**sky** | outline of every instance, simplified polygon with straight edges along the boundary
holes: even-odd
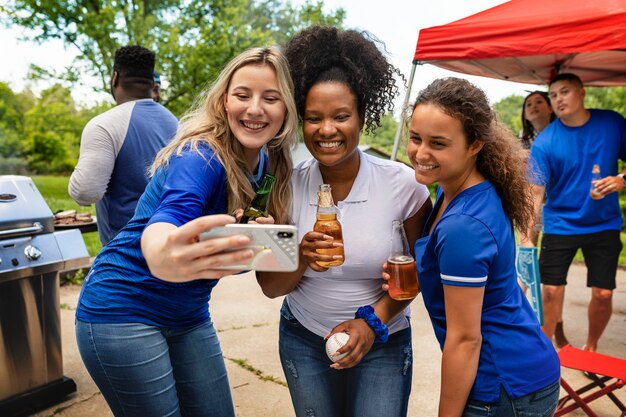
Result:
[[[420,29],[448,23],[481,11],[505,2],[501,0],[443,0],[431,1],[409,0],[324,0],[324,8],[327,13],[340,7],[346,10],[345,28],[366,30],[385,43],[389,59],[405,76],[408,81],[412,65],[412,61]],[[19,91],[28,86],[36,92],[47,86],[43,83],[35,84],[25,79],[30,63],[46,68],[62,69],[70,65],[77,52],[71,47],[66,48],[60,40],[49,41],[42,45],[18,40],[25,33],[19,28],[7,29],[0,26],[0,43],[4,58],[8,58],[0,67],[0,81],[8,82],[13,90]],[[436,78],[448,76],[460,76],[468,79],[486,92],[492,103],[512,94],[526,95],[525,90],[533,90],[538,87],[516,83],[460,74],[441,69],[431,65],[422,65],[417,67],[410,98],[414,98],[419,90],[425,87]],[[87,86],[76,89],[73,93],[74,98],[81,103],[87,104],[103,100],[112,100],[105,94],[95,95],[91,87],[98,85],[96,80],[88,81]],[[406,90],[402,90],[395,105],[398,109],[405,99]],[[292,0],[292,4],[301,4],[305,0]]]

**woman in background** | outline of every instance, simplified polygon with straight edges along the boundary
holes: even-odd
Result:
[[[529,150],[534,140],[541,131],[552,121],[556,118],[555,114],[552,109],[548,93],[541,91],[534,91],[524,98],[521,116],[523,129],[521,139],[523,148]]]
[[[526,155],[527,155],[534,140],[544,128],[557,118],[552,108],[549,96],[547,92],[539,91],[533,91],[524,99],[521,117],[523,126],[523,130],[521,140]],[[570,343],[564,334],[563,319],[561,310],[561,317],[557,323],[554,334],[555,344],[559,349]],[[525,292],[527,288],[520,282]]]

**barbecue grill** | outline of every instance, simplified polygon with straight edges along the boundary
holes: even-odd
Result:
[[[42,407],[56,403],[77,389],[73,380],[63,375],[59,295],[59,272],[82,267],[89,264],[89,255],[79,230],[54,231],[53,215],[32,180],[23,176],[0,176],[0,416],[10,416],[21,415]]]

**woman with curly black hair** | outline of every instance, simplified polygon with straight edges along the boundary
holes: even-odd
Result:
[[[393,108],[392,101],[398,90],[394,76],[399,73],[386,59],[370,35],[356,31],[316,26],[300,32],[291,39],[285,51],[294,81],[296,106],[303,125],[304,142],[313,157],[294,168],[292,182],[294,195],[291,214],[303,236],[300,246],[300,269],[294,273],[258,273],[258,280],[265,294],[271,298],[288,294],[281,310],[280,338],[279,345],[281,360],[297,416],[406,416],[411,385],[412,371],[412,351],[408,301],[394,301],[382,290],[380,276],[389,252],[393,219],[403,221],[409,242],[413,247],[432,205],[426,187],[415,182],[413,171],[405,165],[364,154],[358,147],[361,129],[372,131],[379,125],[382,115]],[[325,234],[311,231],[316,219],[317,191],[321,183],[330,184],[343,229],[344,263],[340,266],[328,268],[320,266],[316,261],[330,261],[338,257],[320,254],[316,250],[343,245]],[[346,355],[333,363],[325,352],[326,339],[337,332],[349,333],[348,342],[334,353]]]

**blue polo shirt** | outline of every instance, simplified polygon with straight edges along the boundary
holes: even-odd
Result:
[[[557,355],[550,341],[543,334],[531,307],[518,284],[515,267],[515,244],[513,230],[509,217],[504,212],[500,198],[492,184],[488,180],[462,191],[446,209],[430,235],[425,236],[416,242],[415,249],[419,282],[425,305],[431,319],[436,336],[443,350],[446,337],[446,320],[444,296],[444,285],[452,286],[485,287],[481,321],[482,344],[476,378],[469,399],[494,403],[499,400],[501,385],[512,399],[516,399],[545,387],[559,380],[560,367]],[[443,193],[439,189],[434,211],[424,228],[428,231],[443,200]]]
[[[543,209],[544,233],[566,235],[587,234],[610,230],[620,230],[622,223],[621,211],[619,206],[618,193],[611,193],[599,200],[593,200],[590,196],[592,168],[594,164],[599,164],[602,177],[617,175],[617,159],[626,160],[626,119],[614,111],[591,109],[589,119],[584,125],[576,127],[568,127],[559,120],[554,121],[540,133],[532,146],[529,167],[530,180],[535,184],[545,186],[547,199]]]
[[[101,250],[84,282],[75,317],[80,321],[100,323],[138,323],[171,328],[192,327],[210,320],[208,305],[212,288],[217,284],[217,280],[202,279],[180,283],[164,281],[152,276],[141,251],[140,241],[143,231],[150,223],[165,222],[180,226],[200,216],[227,213],[227,181],[225,169],[209,146],[202,143],[199,147],[200,153],[187,149],[179,156],[173,156],[167,165],[156,172],[138,203],[135,215],[113,240]],[[262,151],[258,173],[251,181],[256,182],[262,177],[266,164],[265,155]]]

